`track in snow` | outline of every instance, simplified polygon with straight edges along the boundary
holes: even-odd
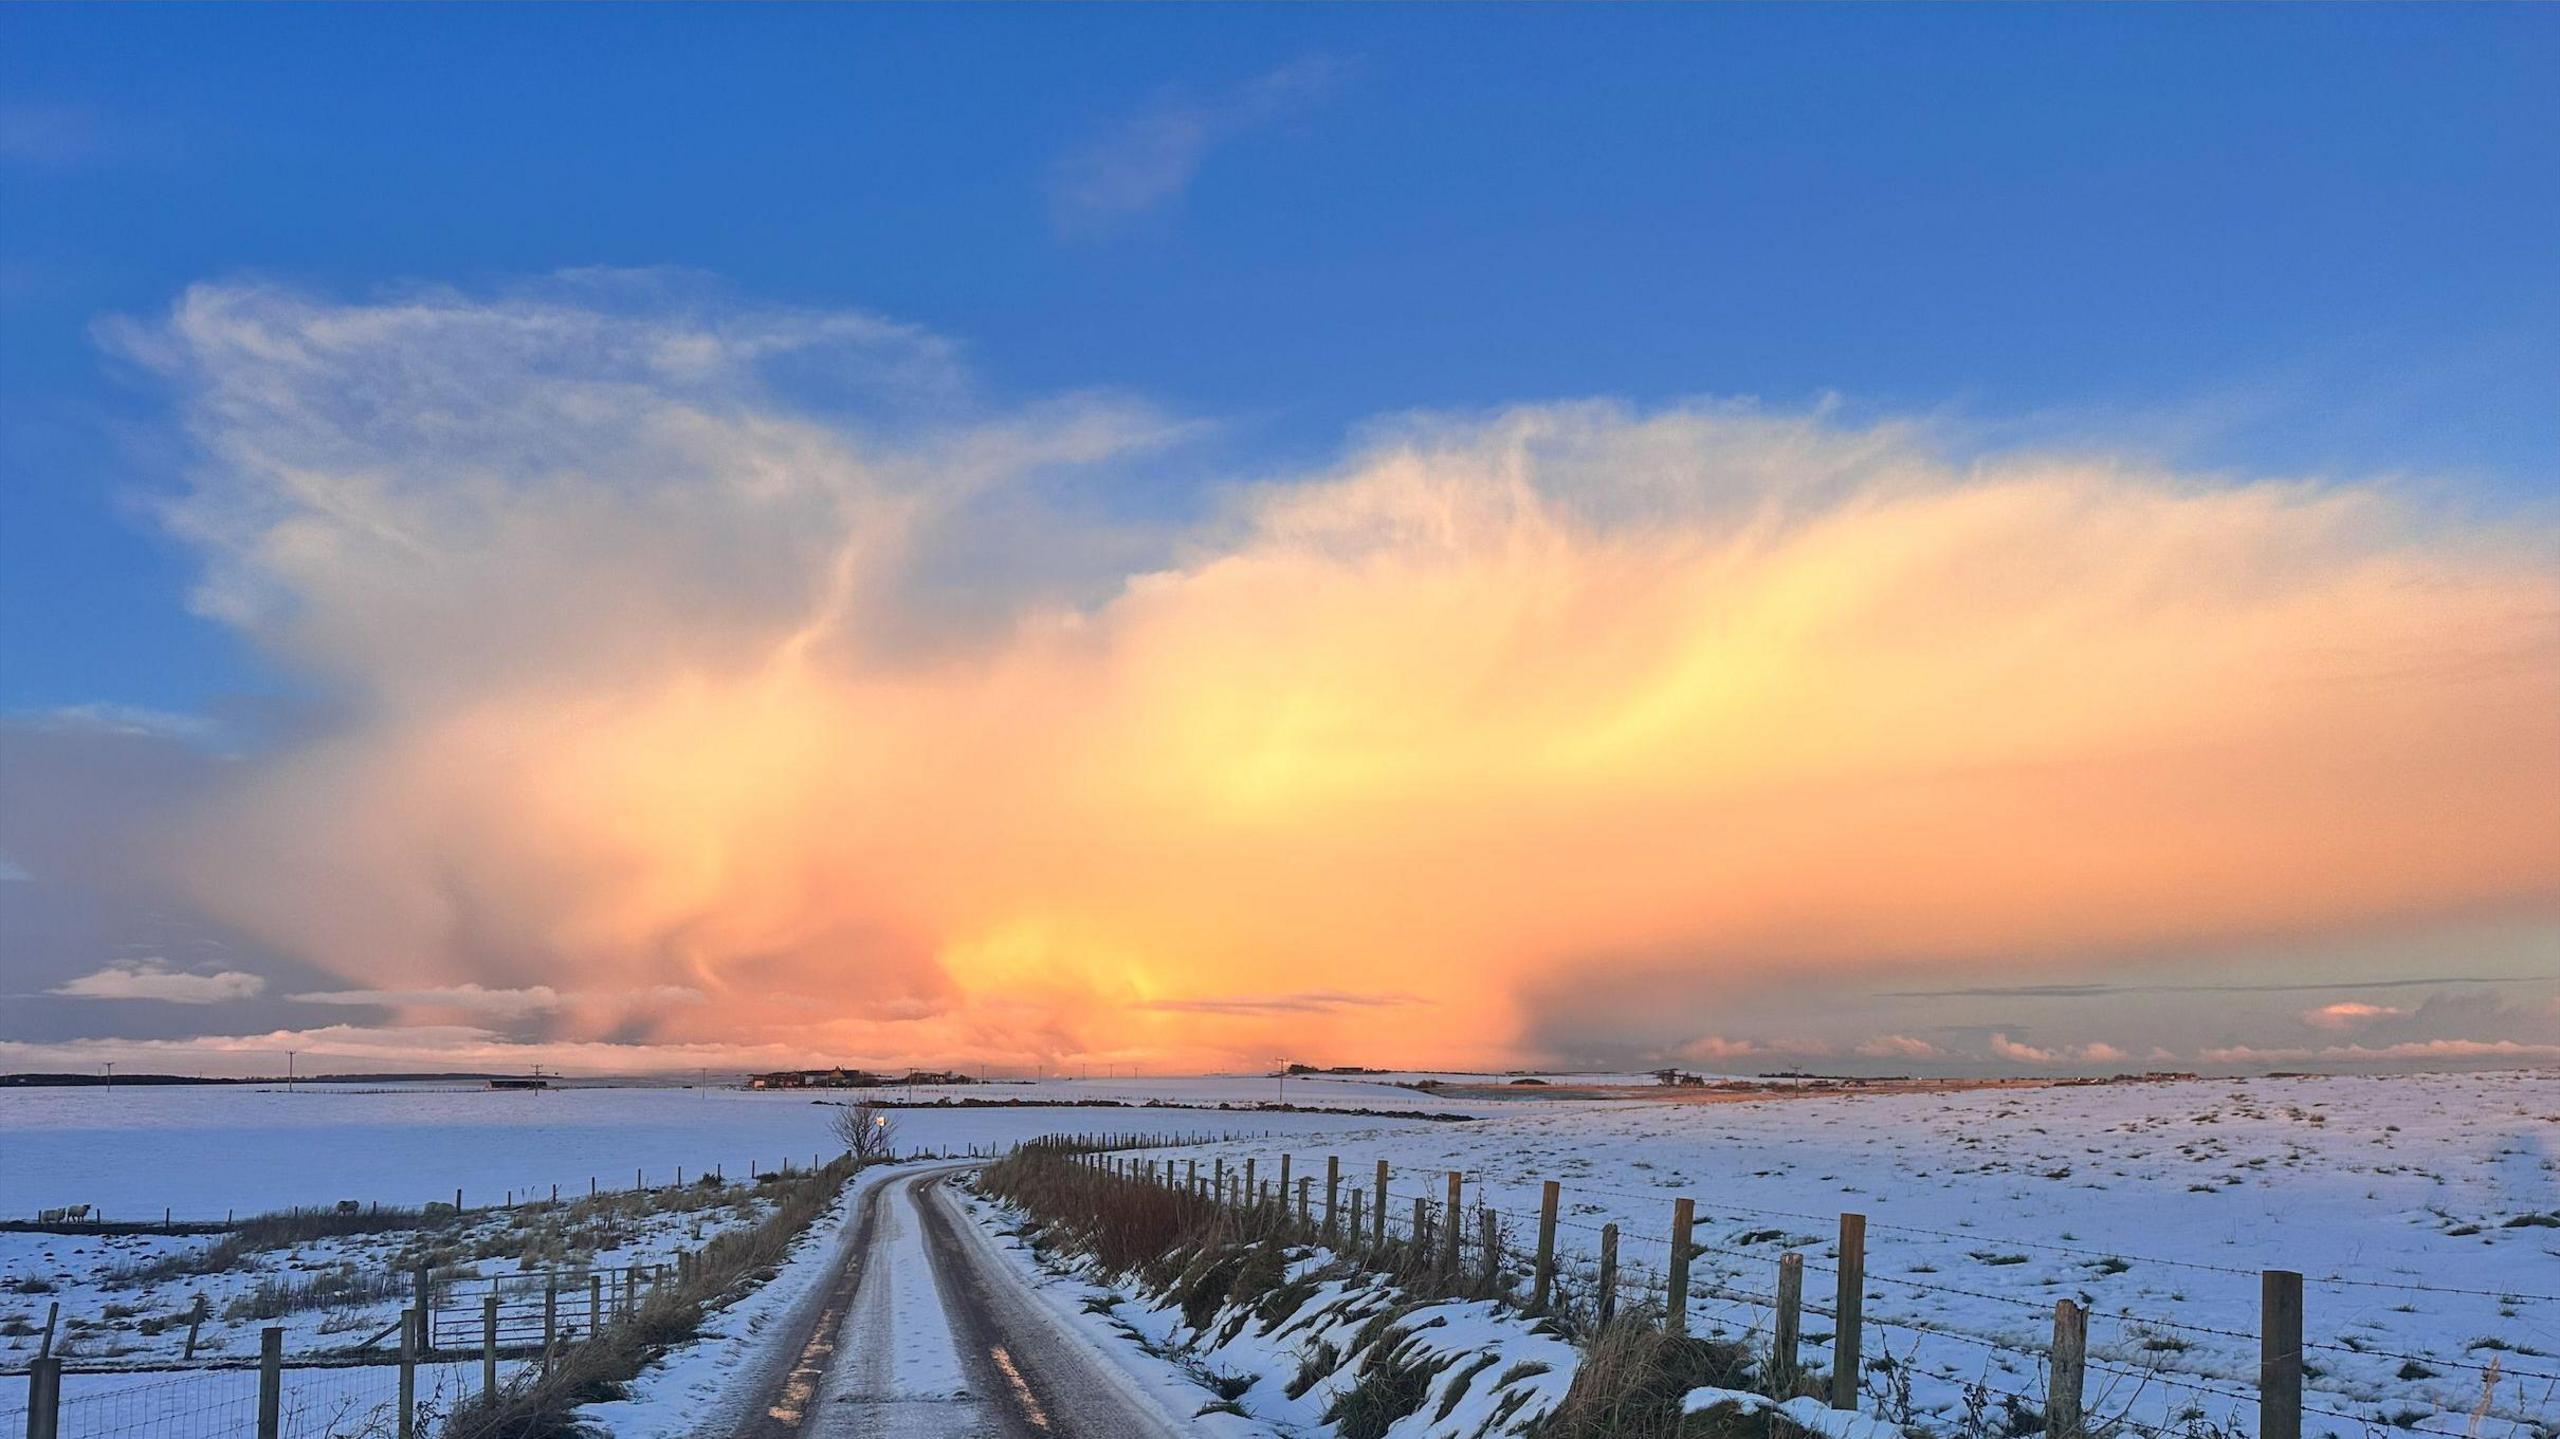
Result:
[[[952,1169],[892,1179],[867,1192],[844,1260],[819,1311],[797,1335],[796,1363],[768,1383],[768,1392],[739,1431],[739,1439],[1044,1439],[1081,1435],[1170,1439],[1181,1430],[1088,1340],[1049,1309],[946,1193]]]

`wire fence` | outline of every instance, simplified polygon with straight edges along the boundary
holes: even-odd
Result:
[[[1684,1207],[1659,1232],[1562,1213],[1567,1196],[1670,1205],[1665,1197],[1556,1183],[1539,1213],[1488,1204],[1480,1178],[1461,1173],[1420,1193],[1333,1161],[1320,1179],[1292,1170],[1294,1156],[1234,1162],[1222,1154],[1204,1162],[1104,1156],[1090,1161],[1127,1179],[1192,1189],[1229,1205],[1274,1209],[1305,1238],[1372,1266],[1409,1274],[1418,1266],[1476,1293],[1586,1323],[1621,1317],[1677,1322],[1684,1331],[1740,1346],[1757,1356],[1762,1374],[1794,1384],[1828,1370],[1832,1403],[1924,1428],[1931,1403],[1922,1379],[1946,1388],[1937,1405],[1972,1409],[2003,1408],[2041,1428],[2060,1366],[2067,1366],[2089,1433],[2166,1434],[2281,1432],[2277,1411],[2291,1410],[2311,1433],[2445,1435],[2460,1439],[2560,1439],[2560,1360],[2527,1352],[2416,1353],[2349,1335],[2310,1338],[2299,1331],[2302,1286],[2491,1298],[2512,1316],[2560,1298],[2415,1281],[2403,1285],[2361,1276],[2289,1274],[2160,1257],[1720,1203],[1720,1211],[1834,1227],[1836,1238],[1769,1230],[1756,1249],[1673,1235]],[[1944,1277],[1876,1273],[1866,1267],[1870,1229],[1890,1245],[1901,1234],[1961,1241],[1976,1251],[2044,1248],[2119,1266],[2133,1261],[2292,1286],[2292,1319],[2270,1314],[2262,1331],[2094,1305],[2064,1289],[2033,1298]],[[2020,1327],[2056,1324],[2057,1300],[2073,1311],[2071,1352],[2058,1354],[2056,1341],[1980,1323],[1983,1312],[2018,1311]],[[2453,1375],[2471,1387],[2467,1398],[2422,1395],[2414,1381]],[[2384,1379],[2344,1376],[2345,1355],[2383,1368]],[[1815,1290],[1787,1299],[1781,1269],[1792,1267]],[[1843,1388],[1835,1376],[1844,1350],[1856,1370]]]

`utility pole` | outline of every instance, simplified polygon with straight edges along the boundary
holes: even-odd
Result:
[[[105,1078],[105,1087],[112,1089],[114,1062],[104,1062]]]

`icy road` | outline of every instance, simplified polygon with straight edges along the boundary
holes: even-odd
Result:
[[[1185,1431],[1130,1377],[1046,1305],[946,1193],[957,1167],[891,1179],[868,1190],[820,1305],[809,1306],[775,1342],[792,1363],[763,1379],[759,1402],[739,1432],[743,1439],[958,1439],[1093,1435],[1168,1439]]]

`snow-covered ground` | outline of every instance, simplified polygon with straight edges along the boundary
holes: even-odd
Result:
[[[584,1329],[599,1279],[608,1312],[628,1271],[669,1265],[720,1232],[759,1224],[773,1209],[758,1187],[742,1181],[714,1189],[701,1184],[468,1214],[461,1223],[256,1243],[256,1226],[229,1243],[215,1237],[105,1236],[0,1233],[0,1361],[14,1368],[36,1347],[45,1309],[59,1303],[61,1322],[54,1350],[79,1366],[145,1367],[183,1359],[192,1315],[201,1314],[195,1357],[212,1362],[255,1355],[263,1326],[285,1328],[287,1353],[298,1356],[348,1348],[387,1329],[412,1300],[411,1275],[420,1262],[433,1265],[437,1276],[438,1334],[447,1346],[477,1344],[482,1294],[503,1291],[504,1343],[516,1343],[548,1284],[559,1283],[558,1315],[572,1331]]]
[[[576,1322],[590,1297],[583,1272],[665,1264],[721,1231],[759,1222],[770,1208],[744,1180],[839,1148],[828,1129],[847,1092],[629,1087],[507,1092],[447,1085],[354,1088],[306,1085],[0,1091],[0,1217],[32,1219],[39,1209],[86,1203],[106,1219],[149,1222],[328,1207],[343,1199],[407,1207],[452,1203],[457,1187],[470,1210],[463,1228],[310,1238],[197,1263],[220,1238],[0,1232],[0,1367],[15,1369],[35,1350],[49,1306],[60,1305],[56,1347],[79,1366],[144,1367],[178,1360],[194,1313],[202,1312],[198,1359],[236,1360],[255,1353],[261,1326],[283,1325],[290,1357],[341,1349],[391,1325],[407,1301],[406,1272],[423,1256],[451,1275],[443,1329],[471,1329],[480,1293],[500,1282],[539,1291],[544,1272],[566,1270],[562,1322]],[[1147,1105],[1249,1105],[1270,1096],[1268,1079],[955,1086],[951,1106],[895,1109],[901,1150],[964,1153],[1060,1132],[1307,1136],[1380,1122],[1316,1114]],[[1024,1097],[1119,1101],[997,1108],[984,1101]],[[1410,1091],[1371,1085],[1400,1109],[1420,1097]],[[897,1091],[889,1099],[930,1104],[945,1091]],[[699,1179],[715,1172],[733,1182],[708,1192]],[[511,1292],[509,1319],[535,1299]]]
[[[1532,1236],[1541,1180],[1562,1182],[1566,1246],[1591,1254],[1599,1225],[1621,1225],[1624,1262],[1660,1273],[1675,1196],[1698,1201],[1695,1327],[1765,1342],[1779,1253],[1805,1253],[1807,1301],[1828,1308],[1839,1212],[1869,1216],[1866,1357],[1892,1356],[1910,1373],[1913,1414],[1953,1416],[1970,1381],[2040,1399],[2054,1300],[2070,1296],[2090,1305],[2093,1414],[2254,1420],[2261,1269],[2306,1274],[2309,1387],[2310,1432],[2354,1432],[2358,1420],[2462,1434],[2493,1359],[2502,1372],[2482,1434],[2505,1434],[2499,1415],[2547,1436],[2560,1422],[2560,1075],[2508,1073],[2413,1077],[2234,1080],[1709,1104],[1526,1105],[1495,1122],[1356,1134],[1318,1145],[1241,1144],[1183,1151],[1183,1159],[1256,1156],[1267,1178],[1286,1147],[1297,1175],[1322,1174],[1329,1153],[1364,1187],[1378,1158],[1390,1160],[1399,1226],[1414,1194],[1439,1199],[1446,1170],[1463,1172],[1467,1199],[1507,1210],[1514,1245]],[[1809,1315],[1808,1339],[1832,1327]]]
[[[735,1176],[835,1149],[827,1121],[848,1091],[753,1091],[731,1088],[570,1088],[537,1093],[420,1085],[362,1088],[306,1084],[288,1092],[282,1085],[0,1090],[0,1217],[32,1218],[39,1209],[89,1203],[110,1220],[206,1219],[350,1199],[413,1206],[462,1196],[468,1208],[560,1192],[661,1183],[714,1170]],[[1208,1135],[1334,1132],[1344,1121],[1324,1114],[1260,1113],[1146,1105],[1252,1105],[1275,1097],[1271,1079],[1252,1079],[1077,1081],[880,1092],[899,1103],[951,1097],[951,1107],[897,1110],[902,1149],[959,1152],[1044,1133],[1099,1130]],[[1377,1084],[1321,1086],[1293,1079],[1289,1101],[1410,1111],[1447,1109],[1415,1091]],[[1119,1101],[1117,1105],[992,1107],[989,1101],[1023,1099]]]
[[[1276,1291],[1295,1297],[1284,1307],[1261,1295],[1221,1306],[1195,1327],[1176,1303],[1094,1273],[1089,1261],[1036,1251],[1025,1240],[1027,1216],[979,1195],[966,1206],[983,1232],[1044,1300],[1057,1322],[1078,1327],[1173,1414],[1188,1414],[1191,1431],[1235,1437],[1331,1433],[1327,1419],[1381,1349],[1430,1374],[1418,1407],[1387,1430],[1389,1439],[1527,1434],[1562,1400],[1576,1366],[1574,1347],[1499,1303],[1457,1300],[1409,1305],[1385,1279],[1317,1279],[1331,1257],[1319,1249],[1301,1248],[1280,1275]]]
[[[1289,1103],[1387,1111],[1463,1109],[1489,1117],[1463,1124],[1214,1108],[1280,1098],[1269,1075],[1183,1080],[1064,1080],[951,1089],[951,1099],[1119,1100],[1121,1104],[902,1109],[901,1147],[954,1153],[1062,1131],[1257,1136],[1182,1150],[1179,1157],[1278,1160],[1319,1177],[1329,1153],[1364,1187],[1378,1158],[1392,1163],[1399,1226],[1414,1194],[1438,1199],[1446,1169],[1510,1216],[1511,1243],[1526,1244],[1544,1178],[1563,1182],[1566,1248],[1587,1257],[1602,1223],[1620,1224],[1629,1279],[1658,1279],[1674,1197],[1698,1201],[1695,1327],[1764,1340],[1778,1254],[1792,1247],[1807,1256],[1808,1359],[1823,1364],[1837,1213],[1869,1216],[1866,1353],[1904,1366],[1914,1417],[1951,1417],[1967,1381],[2035,1397],[2055,1298],[2091,1306],[2092,1411],[2166,1421],[2193,1414],[2253,1430],[2260,1270],[2289,1267],[2308,1276],[2311,1432],[2353,1433],[2364,1420],[2421,1432],[2465,1433],[2489,1363],[2502,1369],[2481,1436],[2560,1432],[2560,1075],[2511,1074],[2250,1080],[1688,1103],[1487,1100],[1455,1105],[1377,1077],[1289,1079]],[[85,1201],[118,1218],[207,1217],[339,1200],[480,1203],[632,1182],[804,1162],[828,1142],[829,1093],[665,1088],[575,1089],[535,1095],[418,1087],[371,1091],[228,1088],[0,1093],[0,1215]],[[0,1363],[14,1364],[49,1301],[86,1322],[82,1345],[152,1355],[183,1340],[183,1325],[142,1326],[192,1297],[182,1284],[130,1299],[109,1288],[107,1270],[212,1241],[0,1235]],[[340,1264],[367,1274],[391,1262],[372,1242],[336,1241],[266,1261],[300,1277]],[[599,1263],[633,1263],[735,1216],[644,1221]],[[291,1318],[318,1344],[328,1310]],[[108,1306],[132,1305],[123,1338],[108,1331]],[[235,1355],[254,1340],[208,1328]]]

